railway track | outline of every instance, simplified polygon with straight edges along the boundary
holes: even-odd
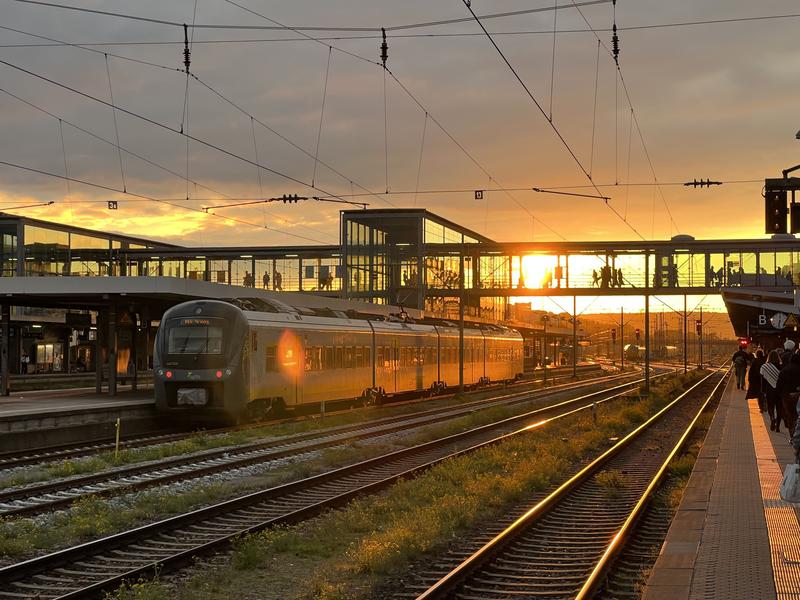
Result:
[[[361,440],[383,436],[462,417],[482,408],[516,405],[597,385],[596,382],[550,388],[534,392],[520,392],[495,398],[490,401],[482,400],[442,409],[432,409],[411,415],[388,417],[369,422],[343,426],[276,439],[211,450],[132,465],[91,474],[0,491],[0,517],[28,516],[67,507],[77,500],[90,496],[109,497],[181,481],[200,478],[222,472],[228,472],[257,464],[263,464]],[[641,383],[641,378],[581,396],[582,399],[599,398],[616,391],[629,390]]]
[[[595,394],[569,400],[503,421],[395,452],[309,478],[250,494],[191,512],[19,563],[0,569],[0,597],[45,599],[91,597],[116,588],[122,582],[178,569],[191,563],[196,555],[214,552],[227,547],[234,538],[280,524],[298,523],[327,509],[343,505],[355,497],[376,492],[403,478],[409,478],[444,460],[517,435],[531,435],[534,430],[525,424],[534,422],[539,426],[627,395],[628,391],[616,391],[599,400]]]
[[[600,589],[610,565],[632,535],[635,525],[671,461],[686,441],[700,416],[721,390],[726,377],[722,371],[710,374],[593,461],[553,492],[538,502],[474,553],[468,553],[437,580],[422,586],[414,594],[418,600],[428,600],[449,598],[464,600],[506,598],[584,599],[593,597]]]
[[[0,471],[51,462],[75,459],[113,451],[116,445],[112,437],[89,442],[43,447],[28,450],[0,453]],[[158,433],[133,436],[120,442],[120,449],[133,449],[180,441],[197,434],[197,431]],[[298,422],[311,418],[307,415],[276,419],[250,424],[202,430],[209,435],[218,435],[267,426]],[[542,382],[542,378],[538,377],[511,384],[505,388],[523,387]],[[560,374],[564,372],[559,370],[547,379],[551,381],[572,380],[571,367],[568,374]],[[585,374],[600,370],[594,365],[581,365],[576,372]],[[424,398],[391,403],[391,406],[409,405],[431,400]],[[480,392],[503,388],[495,384],[481,389]],[[350,409],[328,412],[328,416],[347,413]],[[445,394],[435,398],[440,400],[452,397],[456,394]],[[607,379],[607,376],[601,376],[595,379]]]

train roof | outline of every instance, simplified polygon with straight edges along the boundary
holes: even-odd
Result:
[[[338,319],[350,321],[360,321],[387,324],[393,323],[410,327],[422,325],[432,327],[458,328],[459,322],[450,320],[437,318],[413,318],[404,311],[387,315],[382,315],[363,312],[353,309],[344,310],[319,307],[299,306],[291,305],[272,298],[268,299],[260,298],[232,298],[221,300],[237,307],[245,312],[267,314],[277,314],[292,315],[296,318],[305,318]],[[489,335],[507,335],[516,330],[500,325],[464,321],[465,328],[480,330]]]

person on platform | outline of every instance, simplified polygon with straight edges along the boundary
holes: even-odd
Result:
[[[748,386],[747,388],[746,399],[756,398],[758,402],[759,409],[762,413],[766,411],[765,401],[763,396],[762,381],[762,377],[760,371],[761,367],[765,364],[765,358],[763,350],[758,349],[750,364],[747,380]]]
[[[751,360],[753,356],[740,347],[732,356],[732,364],[733,362],[736,377],[737,389],[744,389],[745,377],[748,364]]]
[[[793,436],[797,419],[797,410],[798,388],[800,388],[800,354],[792,354],[789,363],[782,368],[777,381],[777,390],[782,402],[783,418],[789,432],[790,436]]]
[[[779,432],[780,423],[783,418],[782,406],[777,389],[777,383],[780,372],[780,358],[778,350],[774,349],[769,352],[766,362],[761,366],[760,371],[762,378],[762,387],[766,402],[767,410],[770,417],[770,428],[774,431]]]
[[[781,367],[783,369],[789,365],[792,354],[794,354],[795,344],[794,340],[787,339],[784,343],[784,351],[780,353]]]

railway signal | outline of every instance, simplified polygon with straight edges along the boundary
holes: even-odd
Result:
[[[640,328],[636,328],[635,331],[635,337],[637,342],[640,341],[641,333]]]
[[[612,328],[611,331],[611,336],[612,342],[615,342],[616,340],[617,335],[616,328]]]
[[[702,320],[698,319],[695,322],[696,329],[696,333],[698,336],[702,336],[702,326],[703,328]]]

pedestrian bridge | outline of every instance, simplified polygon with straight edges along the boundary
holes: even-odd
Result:
[[[764,288],[770,290],[788,290],[800,284],[800,241],[789,235],[760,240],[696,240],[688,236],[677,236],[669,241],[498,243],[462,244],[425,244],[423,258],[425,296],[448,296],[463,290],[470,296],[534,296],[633,295],[653,294],[664,295],[716,294],[726,287]],[[400,289],[420,285],[416,257],[400,258],[396,267],[401,272],[397,282]]]

